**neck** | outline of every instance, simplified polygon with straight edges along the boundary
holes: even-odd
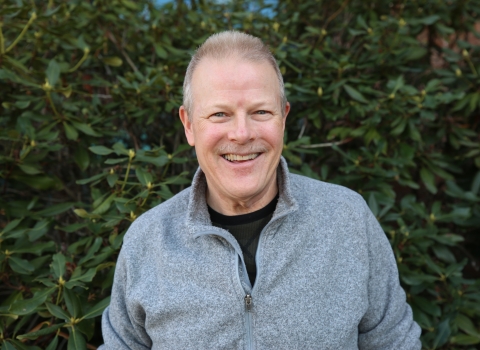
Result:
[[[261,209],[270,203],[274,199],[278,192],[277,180],[275,176],[274,182],[263,191],[248,198],[224,198],[208,188],[208,180],[207,183],[206,200],[208,205],[215,211],[224,215],[231,216],[240,215],[250,213]]]

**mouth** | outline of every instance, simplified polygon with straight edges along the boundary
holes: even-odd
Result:
[[[257,158],[261,153],[254,153],[243,155],[233,154],[229,153],[231,154],[222,154],[221,156],[228,161],[234,163],[241,163],[251,161]]]

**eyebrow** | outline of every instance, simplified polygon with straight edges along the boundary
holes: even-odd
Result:
[[[230,109],[230,105],[228,104],[221,103],[217,103],[210,106],[208,106],[205,108],[212,109]],[[264,101],[257,101],[259,102],[255,102],[251,105],[249,109],[254,109],[259,108],[263,106],[267,106],[271,108],[271,106],[268,102]]]

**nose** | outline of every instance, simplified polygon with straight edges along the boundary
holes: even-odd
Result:
[[[246,115],[241,115],[235,116],[231,129],[228,133],[228,137],[230,141],[235,142],[239,144],[245,144],[252,141],[256,138],[256,132],[254,124],[252,120]]]

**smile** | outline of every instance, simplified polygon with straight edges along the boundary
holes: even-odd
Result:
[[[235,162],[252,160],[256,158],[261,154],[259,153],[254,153],[246,155],[227,154],[223,154],[222,157],[227,160],[231,162]]]

